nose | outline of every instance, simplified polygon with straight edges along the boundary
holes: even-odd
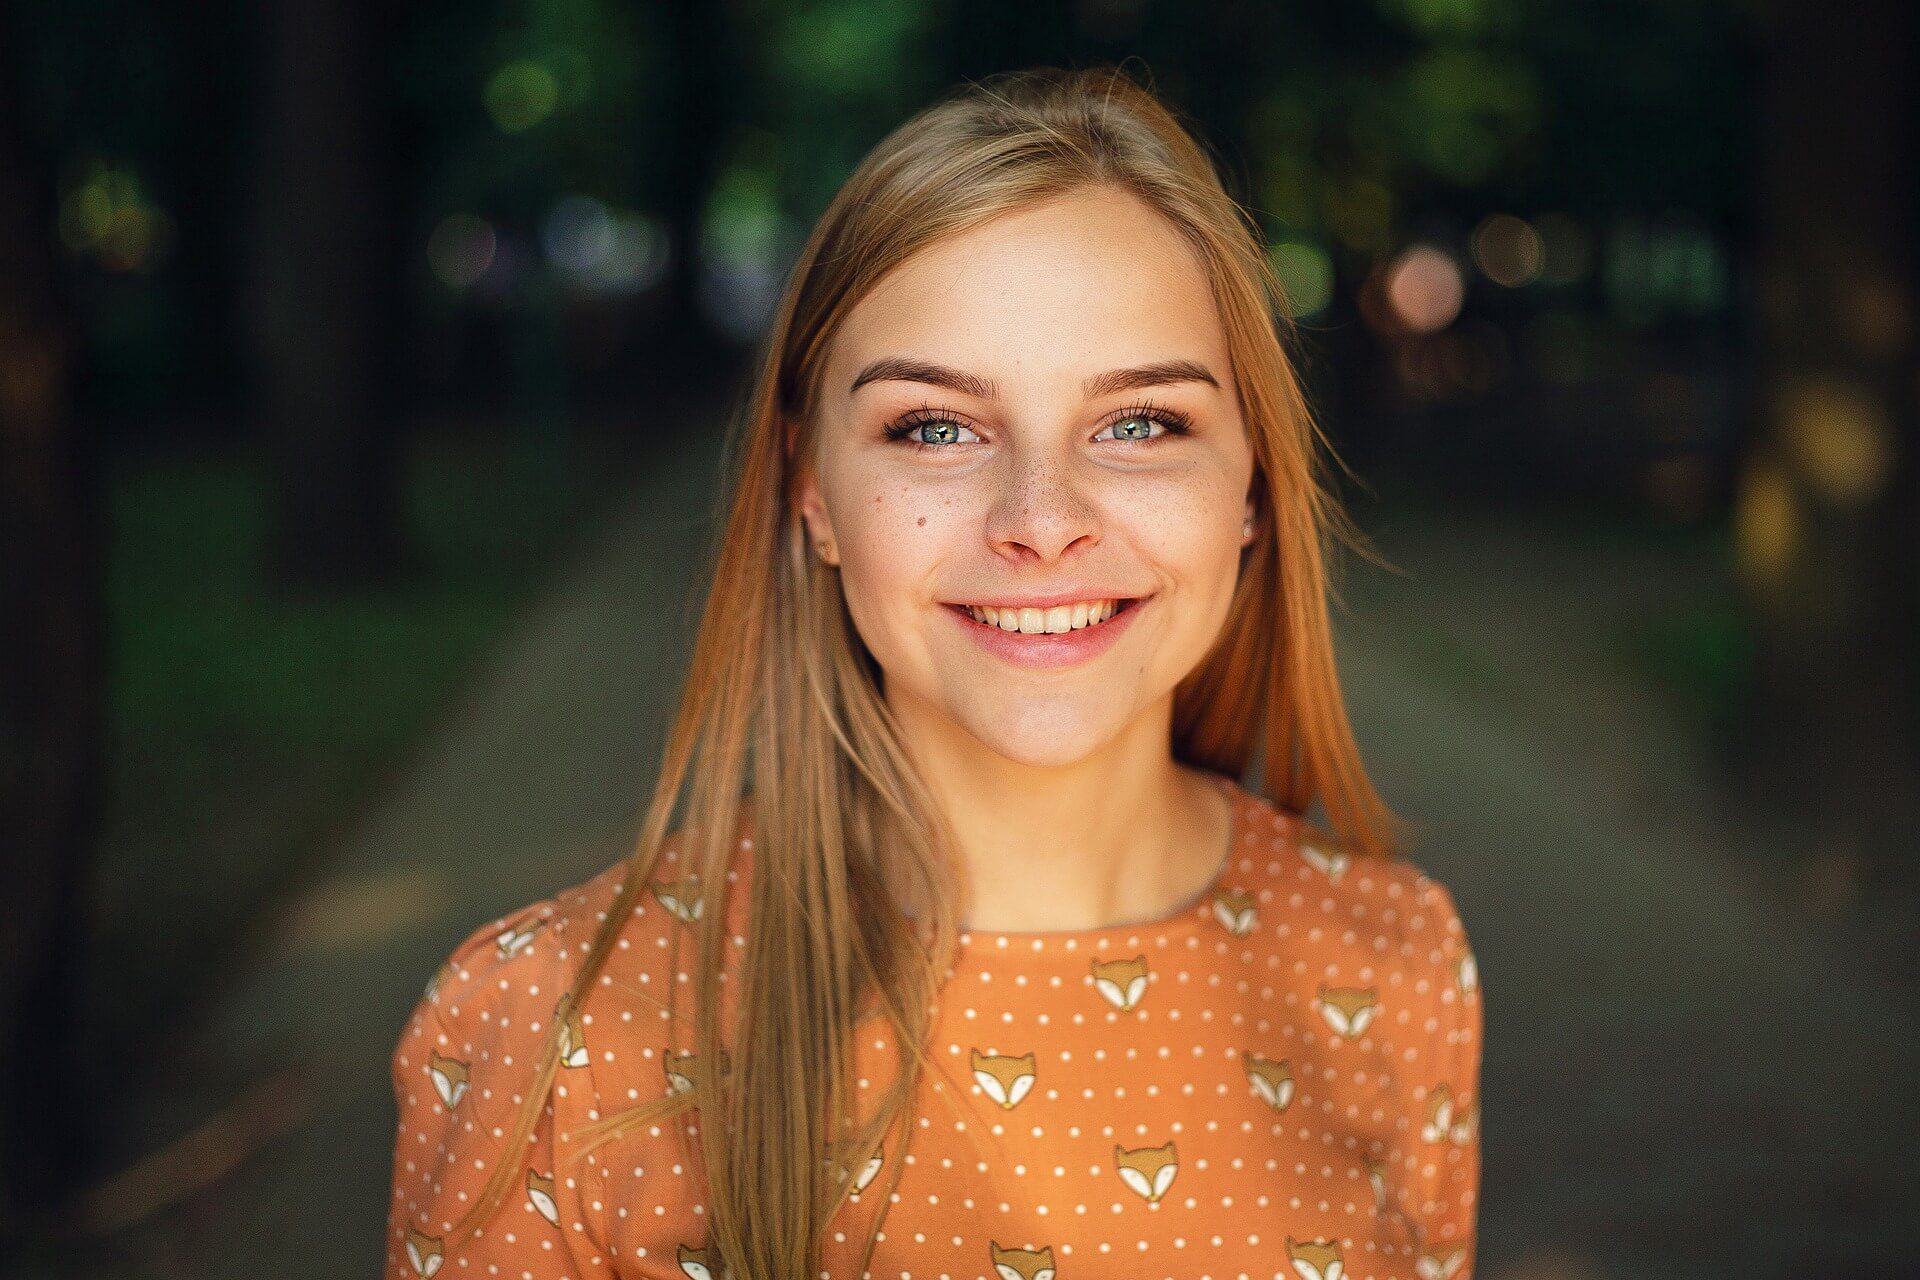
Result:
[[[1045,561],[1057,559],[1084,538],[1090,546],[1100,541],[1100,519],[1098,507],[1083,490],[1070,461],[1033,453],[1012,459],[997,481],[999,488],[990,507],[985,532],[990,543],[1005,556],[1026,556]]]

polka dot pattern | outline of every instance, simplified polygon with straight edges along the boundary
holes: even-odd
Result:
[[[1477,967],[1450,892],[1409,861],[1350,857],[1274,804],[1223,778],[1233,805],[1232,844],[1215,880],[1195,902],[1156,921],[1093,930],[967,934],[943,984],[917,1109],[870,1160],[828,1163],[851,1187],[826,1240],[822,1279],[1035,1280],[1127,1276],[1222,1280],[1471,1280],[1475,1247],[1481,1011]],[[691,928],[704,905],[700,881],[670,848],[621,933],[602,980],[574,1010],[561,997],[622,882],[623,865],[475,931],[442,965],[402,1033],[391,1062],[398,1109],[386,1274],[400,1280],[469,1275],[525,1280],[719,1280],[695,1142],[699,1111],[642,1125],[575,1162],[564,1157],[577,1126],[669,1090],[696,1090],[704,1072],[666,1016],[666,992],[690,1009]],[[499,1160],[546,1028],[564,1020],[562,1068],[506,1202],[480,1234],[456,1247],[447,1237]],[[883,1023],[867,1021],[857,1044],[858,1096],[877,1097],[897,1059]],[[727,900],[732,947],[744,948],[744,893]],[[743,835],[736,883],[751,866],[751,831]],[[877,1225],[878,1243],[863,1275],[860,1250]]]

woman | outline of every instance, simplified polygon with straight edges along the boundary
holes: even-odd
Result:
[[[526,1278],[1230,1276],[1467,1277],[1474,1257],[1480,1009],[1471,951],[1448,892],[1394,852],[1396,823],[1364,775],[1339,699],[1324,596],[1323,539],[1358,540],[1323,493],[1316,431],[1283,348],[1284,306],[1252,229],[1189,134],[1144,88],[1106,70],[1010,74],[966,89],[901,126],[849,177],[804,249],[771,329],[685,694],[634,854],[593,879],[480,928],[452,953],[403,1031],[392,1062],[399,1108],[388,1273]],[[1260,747],[1267,797],[1238,781]],[[1333,831],[1301,816],[1318,798]]]

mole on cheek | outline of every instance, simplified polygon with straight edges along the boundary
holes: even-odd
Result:
[[[919,516],[916,522],[917,527],[923,527],[926,522],[926,516]]]

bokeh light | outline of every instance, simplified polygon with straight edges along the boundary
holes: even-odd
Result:
[[[1332,298],[1334,279],[1333,263],[1325,250],[1316,245],[1300,241],[1286,241],[1273,245],[1269,254],[1273,268],[1282,285],[1292,314],[1296,317],[1310,316],[1322,310]]]
[[[1394,318],[1400,326],[1417,333],[1436,332],[1449,326],[1459,314],[1464,301],[1464,279],[1459,265],[1451,255],[1431,244],[1416,244],[1402,251],[1386,269],[1384,293]]]
[[[560,86],[553,72],[542,61],[520,60],[508,64],[493,74],[486,87],[484,97],[487,112],[503,132],[519,134],[535,126],[552,114],[559,102]]]
[[[1896,458],[1893,424],[1888,419],[1883,401],[1860,386],[1835,378],[1802,376],[1791,381],[1782,391],[1777,406],[1780,435],[1792,451],[1799,472],[1819,496],[1838,509],[1860,509],[1879,495],[1890,479]]]
[[[60,201],[57,230],[62,243],[75,254],[92,257],[103,269],[118,272],[150,272],[166,259],[176,231],[171,215],[152,201],[134,170],[95,158],[86,162]]]
[[[591,271],[607,257],[613,246],[613,222],[607,206],[600,200],[580,195],[572,195],[562,199],[555,204],[544,221],[541,232],[542,245],[550,261],[569,274],[584,274]]]
[[[1801,514],[1790,483],[1775,462],[1764,456],[1752,459],[1742,477],[1736,497],[1734,516],[1734,547],[1736,563],[1746,580],[1757,587],[1772,589],[1784,582],[1797,554],[1801,538]]]
[[[1713,312],[1726,304],[1729,289],[1725,256],[1716,238],[1688,214],[1671,212],[1651,221],[1635,215],[1618,216],[1609,231],[1601,275],[1607,298],[1617,318],[1630,325],[1645,324],[1671,313],[1700,315]]]
[[[781,209],[776,193],[775,174],[758,157],[732,164],[718,184],[705,212],[702,229],[702,271],[698,288],[700,300],[711,322],[738,340],[750,340],[762,331],[777,301],[784,261],[790,243],[798,238]]]
[[[666,232],[657,222],[632,210],[618,210],[593,197],[574,195],[557,202],[543,223],[541,241],[548,259],[576,286],[598,293],[632,293],[648,287],[660,278],[667,264],[668,248]]]
[[[602,293],[632,293],[648,289],[664,276],[670,259],[670,240],[664,227],[656,220],[634,212],[622,212],[613,216],[611,244],[607,253],[591,273],[591,284]]]
[[[1673,212],[1658,219],[1650,230],[1648,267],[1653,294],[1665,308],[1699,314],[1714,311],[1725,302],[1727,287],[1725,259],[1716,238],[1690,214]]]
[[[1476,264],[1487,278],[1500,285],[1510,288],[1519,288],[1536,280],[1542,272],[1544,254],[1540,234],[1527,221],[1510,214],[1494,214],[1483,219],[1473,232],[1471,239],[1471,253]]]

